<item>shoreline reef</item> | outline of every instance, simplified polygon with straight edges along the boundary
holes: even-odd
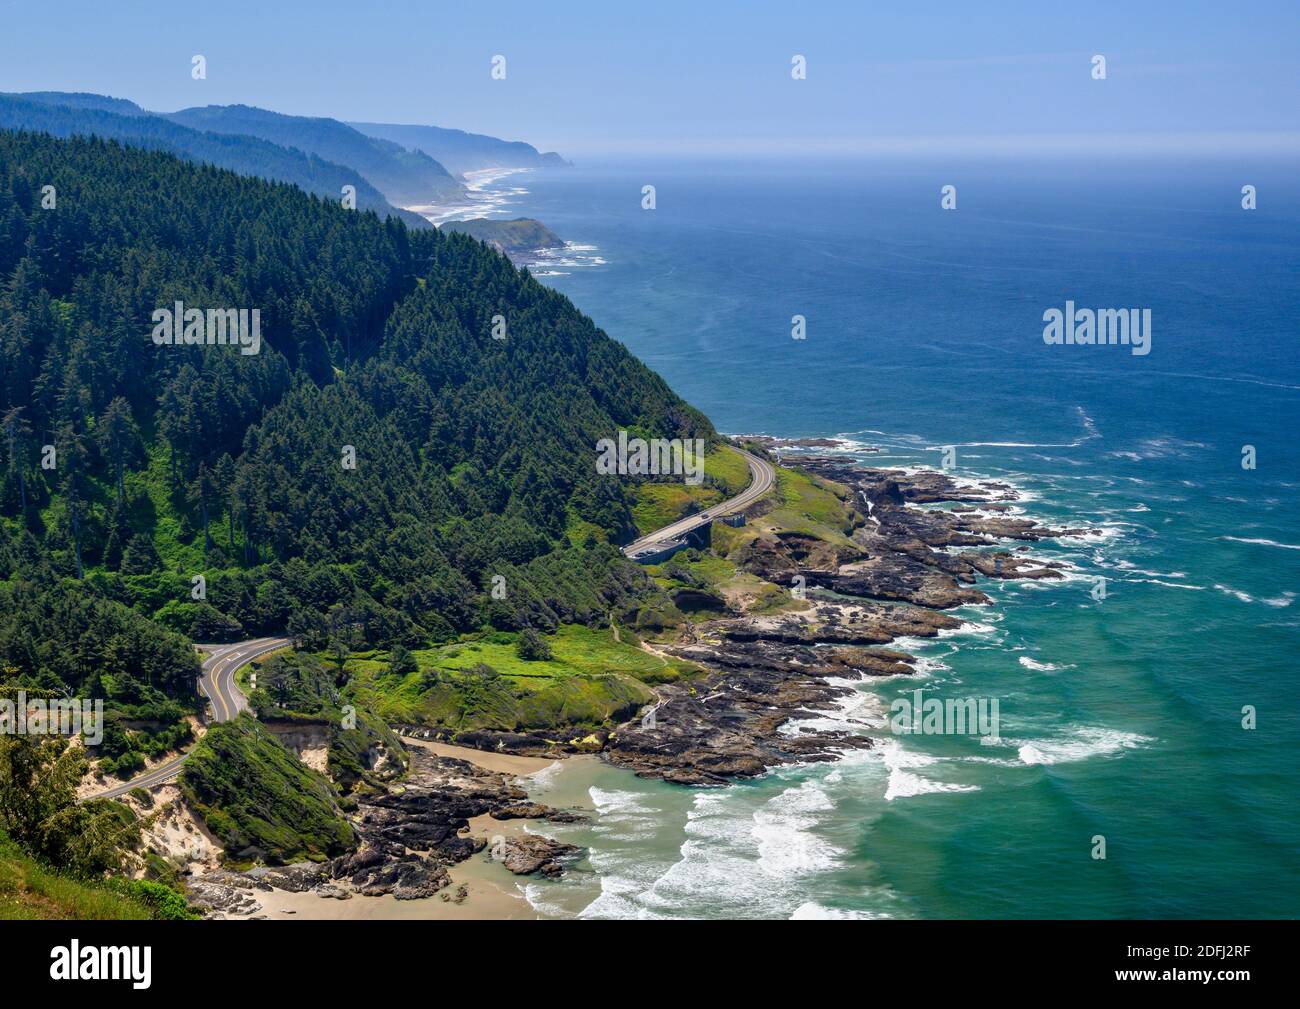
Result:
[[[584,820],[584,813],[555,809],[530,801],[519,780],[554,766],[556,760],[488,752],[405,739],[412,761],[410,775],[384,793],[359,799],[352,820],[362,841],[355,852],[326,862],[257,867],[247,870],[213,869],[188,881],[190,904],[210,918],[246,920],[291,918],[312,919],[482,919],[539,917],[514,884],[514,878],[535,874],[555,876],[582,854],[580,849],[528,831],[526,821],[537,819],[568,823]]]
[[[514,879],[519,876],[556,877],[584,856],[583,850],[529,830],[528,822],[580,823],[587,810],[557,809],[530,800],[526,778],[556,764],[598,760],[645,777],[688,786],[720,786],[785,764],[829,761],[876,744],[872,736],[852,729],[825,727],[864,678],[916,675],[919,660],[891,643],[955,632],[965,621],[948,611],[992,601],[977,585],[981,578],[1058,580],[1068,577],[1063,565],[1031,556],[1033,542],[1099,531],[1050,527],[1018,514],[1016,488],[996,480],[960,480],[945,471],[871,467],[849,456],[821,453],[841,447],[835,440],[746,439],[747,446],[785,456],[777,489],[745,510],[743,525],[716,530],[711,553],[650,567],[689,619],[685,626],[638,638],[641,649],[703,669],[699,676],[654,685],[654,703],[618,727],[568,743],[544,732],[476,730],[451,736],[446,729],[397,725],[411,758],[410,774],[376,793],[357,796],[348,814],[360,841],[355,851],[328,861],[245,870],[215,869],[188,881],[192,903],[214,918],[537,918]]]
[[[977,586],[979,578],[1060,580],[1068,576],[1062,565],[1033,558],[1028,545],[1042,540],[1089,535],[1099,530],[1049,527],[1014,513],[1017,490],[1002,481],[961,480],[941,471],[871,467],[844,456],[811,454],[809,450],[839,447],[832,438],[808,441],[749,438],[750,446],[808,451],[785,461],[818,484],[844,496],[845,523],[837,536],[811,525],[802,529],[787,521],[764,522],[782,510],[783,501],[762,500],[746,511],[747,535],[730,544],[726,555],[738,571],[802,595],[802,605],[753,614],[730,607],[695,623],[679,640],[655,645],[660,652],[709,669],[703,680],[662,686],[652,721],[621,726],[601,758],[642,775],[687,785],[718,785],[788,763],[837,760],[845,752],[874,745],[869,736],[807,724],[836,712],[862,678],[916,674],[917,658],[887,645],[901,638],[932,638],[961,628],[963,621],[946,610],[992,602]],[[789,488],[779,488],[777,498],[789,497]]]
[[[684,660],[704,670],[703,676],[654,686],[655,702],[618,727],[586,736],[579,747],[545,732],[476,730],[452,735],[445,729],[402,726],[403,737],[466,744],[482,751],[541,757],[596,751],[601,760],[644,776],[690,786],[720,785],[789,763],[837,760],[844,752],[873,746],[870,736],[803,724],[835,713],[863,678],[917,674],[919,660],[891,643],[957,632],[966,621],[948,611],[992,602],[977,584],[980,579],[1061,581],[1070,575],[1064,564],[1033,557],[1032,544],[1046,540],[1102,534],[1100,529],[1054,528],[1017,513],[1018,491],[1005,481],[964,479],[936,470],[872,467],[844,455],[813,454],[843,444],[833,439],[747,439],[751,449],[790,448],[802,454],[786,458],[776,493],[746,508],[741,529],[714,527],[713,556],[694,561],[675,558],[649,569],[691,619],[684,629],[640,637],[640,647],[662,658]]]

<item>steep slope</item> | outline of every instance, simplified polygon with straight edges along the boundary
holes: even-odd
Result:
[[[601,621],[658,593],[653,581],[610,546],[633,535],[628,480],[595,472],[595,443],[623,428],[648,436],[717,438],[707,420],[557,294],[468,236],[409,230],[278,185],[98,140],[0,132],[0,513],[9,581],[82,578],[79,588],[125,606],[174,631],[207,637],[291,631],[303,640],[415,645],[482,628],[550,627],[560,620]],[[261,314],[261,353],[245,356],[238,347],[153,344],[151,314],[178,301],[197,308],[257,308]],[[73,611],[65,635],[109,618],[92,609]],[[58,210],[40,208],[43,184],[58,188]],[[57,468],[39,466],[46,443],[57,448]],[[505,598],[488,595],[497,575],[510,585]],[[178,697],[192,684],[188,670],[171,690]],[[39,664],[23,659],[21,675],[37,677]],[[492,338],[497,316],[506,322],[505,340]],[[198,574],[206,580],[202,599],[192,592]]]
[[[355,168],[392,203],[403,206],[434,203],[463,194],[461,186],[442,165],[425,153],[409,150],[391,141],[368,136],[334,119],[284,115],[248,105],[192,107],[165,116],[172,121],[197,129],[219,133],[254,136],[298,149]]]
[[[490,168],[519,168],[562,167],[568,164],[559,154],[553,152],[541,153],[528,143],[505,141],[494,137],[432,126],[361,122],[353,122],[348,124],[366,135],[394,142],[412,150],[420,151],[437,160],[451,172],[461,176],[468,171]]]
[[[180,786],[188,802],[223,843],[229,857],[239,860],[259,860],[283,864],[307,858],[316,860],[341,854],[353,845],[353,831],[337,804],[339,797],[328,779],[307,767],[267,729],[246,713],[236,720],[214,725],[195,747],[181,774]]]
[[[385,197],[352,166],[337,164],[310,153],[289,149],[262,138],[195,130],[150,113],[129,101],[84,93],[36,92],[0,95],[0,128],[34,130],[58,136],[93,135],[151,149],[163,150],[193,161],[204,162],[256,177],[289,183],[327,199],[339,200],[344,185],[356,186],[358,208],[398,216],[414,227],[427,226],[422,217],[390,206]]]
[[[44,866],[0,832],[0,920],[147,920],[180,915],[160,913],[158,905],[151,899],[157,894],[165,894],[183,909],[184,903],[179,896],[151,883],[131,883],[125,880],[101,881],[80,880]]]
[[[483,218],[475,218],[470,220],[445,222],[440,226],[442,231],[452,231],[469,235],[510,256],[544,249],[564,247],[564,241],[544,225],[533,219],[498,220]]]

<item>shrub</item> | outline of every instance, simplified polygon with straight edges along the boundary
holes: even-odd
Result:
[[[165,884],[148,880],[129,880],[118,878],[110,881],[110,885],[128,897],[147,907],[155,919],[164,920],[195,920],[202,916],[190,909],[184,896]]]
[[[535,629],[528,627],[521,632],[516,644],[516,651],[519,658],[526,661],[550,660],[551,656],[551,651],[547,642]]]

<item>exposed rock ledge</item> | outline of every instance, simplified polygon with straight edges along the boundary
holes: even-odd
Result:
[[[257,893],[278,889],[340,899],[391,894],[398,901],[432,896],[451,882],[447,868],[486,848],[487,839],[470,835],[470,818],[489,815],[497,819],[534,818],[576,823],[582,815],[531,802],[511,777],[482,769],[462,760],[437,755],[413,746],[411,774],[400,786],[391,786],[385,793],[361,799],[351,819],[361,842],[355,852],[320,864],[305,862],[279,867],[260,867],[244,872],[218,870],[189,881],[190,903],[214,917],[247,916],[259,911]],[[582,852],[580,848],[533,835],[505,838],[503,865],[513,873],[557,875]]]
[[[961,484],[944,473],[865,468],[838,457],[801,457],[801,468],[852,488],[855,510],[850,546],[837,547],[801,534],[763,535],[732,557],[743,569],[788,588],[798,575],[813,592],[813,606],[802,612],[756,618],[733,614],[696,625],[693,640],[658,648],[711,670],[703,681],[660,687],[653,716],[622,725],[606,746],[604,758],[639,774],[690,785],[719,784],[792,761],[835,760],[847,750],[870,747],[870,738],[856,732],[799,726],[798,721],[839,711],[838,702],[853,692],[844,680],[915,673],[914,656],[877,647],[903,637],[933,637],[962,623],[941,610],[990,601],[975,585],[977,578],[1061,579],[1061,567],[997,547],[999,540],[1033,541],[1098,532],[1085,529],[1052,529],[1008,512],[1017,495],[1009,485],[993,482]],[[915,506],[954,502],[950,510]]]

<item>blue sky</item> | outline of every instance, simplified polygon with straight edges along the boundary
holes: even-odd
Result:
[[[1095,133],[1114,134],[1111,145],[1247,145],[1300,150],[1299,2],[1225,3],[1001,3],[733,2],[726,0],[654,3],[495,0],[491,3],[225,2],[183,5],[173,2],[45,2],[4,4],[0,50],[0,90],[84,90],[126,97],[154,110],[242,102],[299,114],[451,126],[522,140],[573,155],[608,153],[833,152],[968,144],[973,151],[1096,147]],[[199,52],[208,58],[208,80],[191,80],[190,57]],[[796,52],[808,58],[807,80],[792,81],[789,61]],[[507,79],[491,80],[490,61],[496,53],[507,57]],[[1107,80],[1090,78],[1091,56],[1107,56]]]

